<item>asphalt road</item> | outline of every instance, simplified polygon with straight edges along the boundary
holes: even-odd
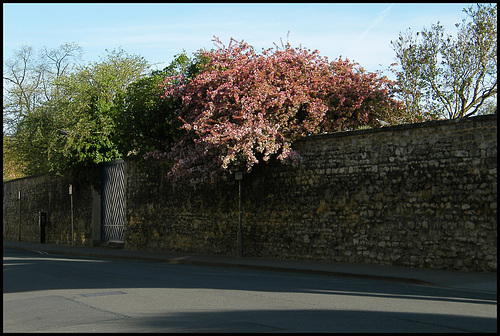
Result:
[[[497,332],[497,298],[493,293],[426,286],[395,282],[248,269],[172,264],[138,261],[67,256],[38,251],[30,251],[4,248],[3,287],[3,332],[358,332]]]

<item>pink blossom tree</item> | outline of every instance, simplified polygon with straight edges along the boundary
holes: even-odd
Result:
[[[227,47],[215,37],[216,50],[198,52],[199,59],[204,59],[203,67],[197,76],[188,79],[180,75],[169,77],[164,81],[165,98],[182,100],[176,113],[183,124],[181,128],[185,131],[179,140],[163,152],[149,153],[153,157],[165,157],[173,163],[169,176],[174,179],[189,177],[191,181],[212,180],[236,171],[250,171],[254,165],[275,158],[283,162],[298,164],[302,157],[291,148],[294,140],[310,135],[356,128],[363,125],[375,125],[378,119],[385,119],[400,108],[398,103],[392,99],[387,79],[372,73],[366,73],[354,63],[339,59],[330,63],[326,57],[320,56],[317,50],[312,52],[302,48],[293,48],[288,44],[256,53],[253,47],[242,41],[231,40]]]

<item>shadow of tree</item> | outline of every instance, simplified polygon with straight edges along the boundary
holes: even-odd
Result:
[[[149,316],[129,321],[123,321],[131,331],[194,332],[226,333],[233,332],[252,332],[259,333],[282,332],[347,332],[351,333],[374,332],[400,332],[404,333],[413,332],[497,332],[496,319],[488,318],[452,315],[385,312],[350,310],[343,311],[335,310],[313,310],[250,310],[206,312],[186,312],[171,314]]]
[[[468,291],[456,289],[446,289],[429,286],[420,286],[389,281],[336,277],[320,275],[225,267],[193,265],[180,265],[152,262],[64,256],[60,255],[45,255],[33,256],[33,252],[26,252],[26,256],[9,257],[4,251],[3,284],[4,293],[20,292],[41,290],[109,288],[200,288],[297,293],[313,293],[420,300],[429,300],[497,305],[496,295],[492,293]],[[37,281],[28,280],[32,274],[37,274]],[[16,273],[13,277],[8,275]]]

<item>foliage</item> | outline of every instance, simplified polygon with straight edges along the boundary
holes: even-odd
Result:
[[[300,155],[290,147],[294,140],[309,135],[355,128],[364,125],[376,125],[377,119],[389,116],[388,110],[397,114],[400,108],[392,98],[388,87],[389,81],[374,74],[368,74],[347,60],[328,61],[326,57],[321,57],[318,52],[284,45],[280,48],[263,50],[259,55],[248,43],[232,40],[227,47],[215,38],[217,49],[210,51],[199,51],[197,57],[203,60],[199,74],[191,78],[180,75],[167,77],[164,83],[166,100],[181,100],[181,106],[176,111],[184,132],[178,142],[163,152],[157,151],[149,153],[148,157],[165,157],[174,163],[169,176],[174,179],[189,177],[192,181],[212,179],[240,170],[250,171],[253,165],[276,158],[283,162],[299,163]]]
[[[54,163],[64,159],[63,153],[58,149],[64,136],[58,132],[58,122],[51,111],[44,107],[40,107],[26,115],[19,123],[15,135],[15,140],[13,143],[13,147],[18,153],[20,161],[25,163],[23,171],[26,175],[33,175],[45,173],[53,170]]]
[[[173,111],[178,108],[179,100],[162,98],[164,92],[161,85],[166,77],[181,74],[190,78],[196,70],[196,62],[189,59],[184,52],[175,56],[171,64],[161,71],[155,70],[148,75],[129,85],[129,88],[116,97],[113,117],[117,122],[114,134],[114,142],[122,156],[133,155],[141,157],[148,152],[174,142],[178,137],[179,122],[175,120]]]
[[[61,76],[56,80],[57,94],[51,100],[24,117],[19,124],[16,135],[20,151],[24,154],[25,161],[29,164],[28,170],[31,174],[52,171],[59,172],[74,165],[89,165],[120,158],[120,154],[113,140],[116,124],[112,114],[115,97],[125,91],[129,84],[141,78],[148,67],[147,62],[141,57],[127,54],[122,50],[110,52],[99,62],[80,67],[75,71]]]
[[[456,38],[445,33],[443,26],[438,23],[414,35],[411,30],[400,34],[399,39],[391,43],[398,59],[401,70],[395,70],[400,97],[405,103],[410,114],[414,116],[444,116],[448,118],[456,118],[465,117],[478,113],[488,99],[495,97],[497,92],[497,63],[496,59],[497,47],[497,4],[478,4],[476,9],[472,7],[464,10],[470,21],[464,19],[462,23],[456,24],[457,30]]]
[[[4,63],[3,80],[4,87],[3,96],[3,111],[4,133],[13,134],[19,122],[25,117],[44,104],[51,101],[57,93],[57,87],[54,82],[59,78],[71,72],[75,66],[75,62],[81,58],[82,52],[82,48],[74,43],[66,43],[55,49],[42,48],[37,54],[32,47],[26,45],[15,51],[13,58],[7,59]]]
[[[4,134],[3,137],[3,182],[10,180],[25,177],[25,175],[23,172],[24,168],[24,164],[23,164],[19,154],[14,145],[15,140],[11,137]]]

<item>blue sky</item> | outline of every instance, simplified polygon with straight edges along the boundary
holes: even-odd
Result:
[[[301,45],[306,48],[319,50],[320,54],[332,60],[342,56],[358,63],[369,71],[384,70],[396,60],[389,41],[397,39],[400,33],[410,28],[416,32],[440,20],[448,33],[455,34],[456,29],[454,25],[464,18],[463,8],[470,7],[470,3],[434,4],[393,4],[387,3],[349,4],[329,3],[286,4],[246,3],[228,4],[162,4],[158,3],[128,4],[91,4],[87,3],[51,4],[37,4],[3,3],[3,39],[4,59],[12,57],[12,52],[24,44],[39,48],[43,46],[54,48],[66,42],[75,42],[84,48],[83,63],[96,61],[105,53],[105,49],[112,50],[120,47],[129,53],[141,55],[151,63],[158,63],[157,69],[168,65],[175,55],[186,49],[189,55],[199,49],[210,49],[214,46],[212,40],[214,35],[219,37],[226,45],[231,37],[248,42],[258,50],[273,47],[273,42],[280,44],[280,39],[286,40],[289,31],[289,43],[294,47]]]

